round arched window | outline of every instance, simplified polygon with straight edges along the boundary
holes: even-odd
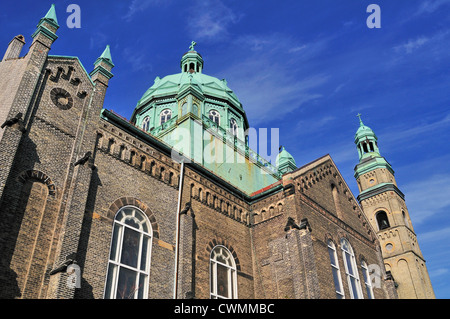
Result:
[[[142,129],[147,132],[149,130],[150,120],[150,119],[147,115],[142,122]]]
[[[160,124],[163,124],[171,119],[172,113],[173,112],[169,109],[164,109],[160,114]]]
[[[362,298],[362,292],[356,262],[355,256],[352,248],[349,242],[343,237],[340,242],[343,255],[344,262],[350,294],[352,299],[358,299]]]
[[[238,126],[236,121],[233,117],[230,121],[230,125],[231,133],[235,136],[237,136],[238,132]]]
[[[237,288],[236,265],[233,256],[227,248],[219,245],[215,247],[211,252],[210,261],[210,283],[211,285],[210,290],[212,299],[232,299],[237,298]]]
[[[215,110],[211,110],[209,113],[209,119],[218,125],[220,125],[220,116],[219,112]]]
[[[139,208],[132,206],[125,206],[120,209],[115,216],[111,244],[106,285],[104,295],[105,299],[145,299],[148,295],[148,291],[151,251],[152,227],[146,215]]]

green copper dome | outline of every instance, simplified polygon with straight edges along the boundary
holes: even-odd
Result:
[[[358,114],[360,125],[355,135],[354,143],[356,144],[358,152],[360,163],[367,159],[376,157],[379,158],[383,158],[380,154],[377,141],[378,139],[372,129],[364,124],[361,119],[361,114]]]
[[[155,98],[167,96],[180,96],[188,89],[192,88],[201,95],[226,101],[242,111],[242,104],[232,90],[228,87],[225,79],[221,80],[211,76],[202,73],[204,64],[203,58],[198,52],[194,50],[196,44],[193,40],[188,50],[182,57],[180,63],[181,73],[169,75],[162,78],[156,77],[154,84],[149,88],[138,102],[136,109],[145,104],[149,101]]]
[[[370,137],[376,140],[377,140],[377,138],[375,134],[371,128],[365,125],[364,124],[361,119],[361,114],[358,114],[360,125],[355,135],[355,144],[356,144],[362,140]]]
[[[161,79],[157,77],[154,83],[144,94],[137,104],[136,108],[138,108],[154,98],[176,95],[180,95],[187,89],[191,87],[201,94],[227,101],[236,107],[242,109],[242,104],[232,90],[227,86],[227,82],[208,75],[197,72],[189,73],[188,71],[166,76]]]

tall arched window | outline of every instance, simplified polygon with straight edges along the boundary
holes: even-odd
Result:
[[[234,136],[237,136],[238,132],[238,126],[236,121],[233,117],[230,121],[230,127],[231,131]]]
[[[196,115],[197,116],[199,116],[198,112],[199,108],[198,105],[194,103],[192,106],[192,113]]]
[[[181,114],[182,116],[186,114],[187,114],[188,108],[188,103],[185,102],[182,106],[182,110]]]
[[[215,110],[211,110],[209,113],[209,119],[218,125],[220,125],[220,116],[219,112],[218,112]]]
[[[237,298],[237,282],[236,267],[234,259],[231,253],[226,247],[218,245],[211,251],[210,262],[210,293],[211,299],[233,299]]]
[[[409,228],[409,223],[405,213],[402,209],[402,215],[405,226],[408,226]]]
[[[152,227],[147,217],[139,208],[132,206],[125,206],[118,211],[114,220],[113,230],[105,291],[104,296],[105,299],[145,299],[148,295],[148,289],[150,265],[151,253]]]
[[[341,276],[340,273],[339,263],[337,258],[337,254],[334,242],[332,240],[328,240],[328,250],[331,263],[332,270],[335,289],[336,291],[336,298],[339,299],[344,299],[344,293]]]
[[[367,293],[369,299],[374,299],[373,289],[372,286],[372,282],[367,264],[364,260],[361,262],[361,266],[364,278],[365,284],[366,289]]]
[[[344,237],[341,241],[341,247],[343,255],[344,262],[347,279],[350,292],[351,299],[362,299],[362,293],[359,276],[357,270],[357,266],[353,250],[351,246],[347,240]]]
[[[149,129],[150,119],[147,115],[142,122],[142,129],[147,132]]]
[[[162,124],[170,120],[172,115],[172,113],[170,109],[167,109],[163,110],[160,114],[160,124]]]
[[[390,227],[389,221],[387,216],[386,212],[382,211],[378,211],[380,212],[377,212],[376,217],[378,225],[379,230],[382,230]]]

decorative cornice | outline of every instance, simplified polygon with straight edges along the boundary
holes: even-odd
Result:
[[[384,183],[377,185],[366,190],[360,193],[357,197],[358,200],[361,204],[361,201],[365,200],[377,195],[387,192],[392,191],[396,193],[398,195],[404,200],[404,195],[395,184],[389,183]]]
[[[52,41],[54,42],[58,37],[56,34],[46,27],[42,25],[39,25],[35,32],[32,34],[32,38],[34,38],[40,33],[41,33]]]

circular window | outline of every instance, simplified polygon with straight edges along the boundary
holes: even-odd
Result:
[[[385,245],[385,249],[390,252],[391,251],[393,250],[393,245],[390,243],[389,243]]]
[[[375,183],[375,178],[374,180],[373,178],[369,180],[370,185],[371,184]]]
[[[71,108],[73,105],[73,100],[71,96],[66,90],[59,88],[55,88],[51,90],[50,95],[52,102],[59,108],[63,110],[67,110]]]

